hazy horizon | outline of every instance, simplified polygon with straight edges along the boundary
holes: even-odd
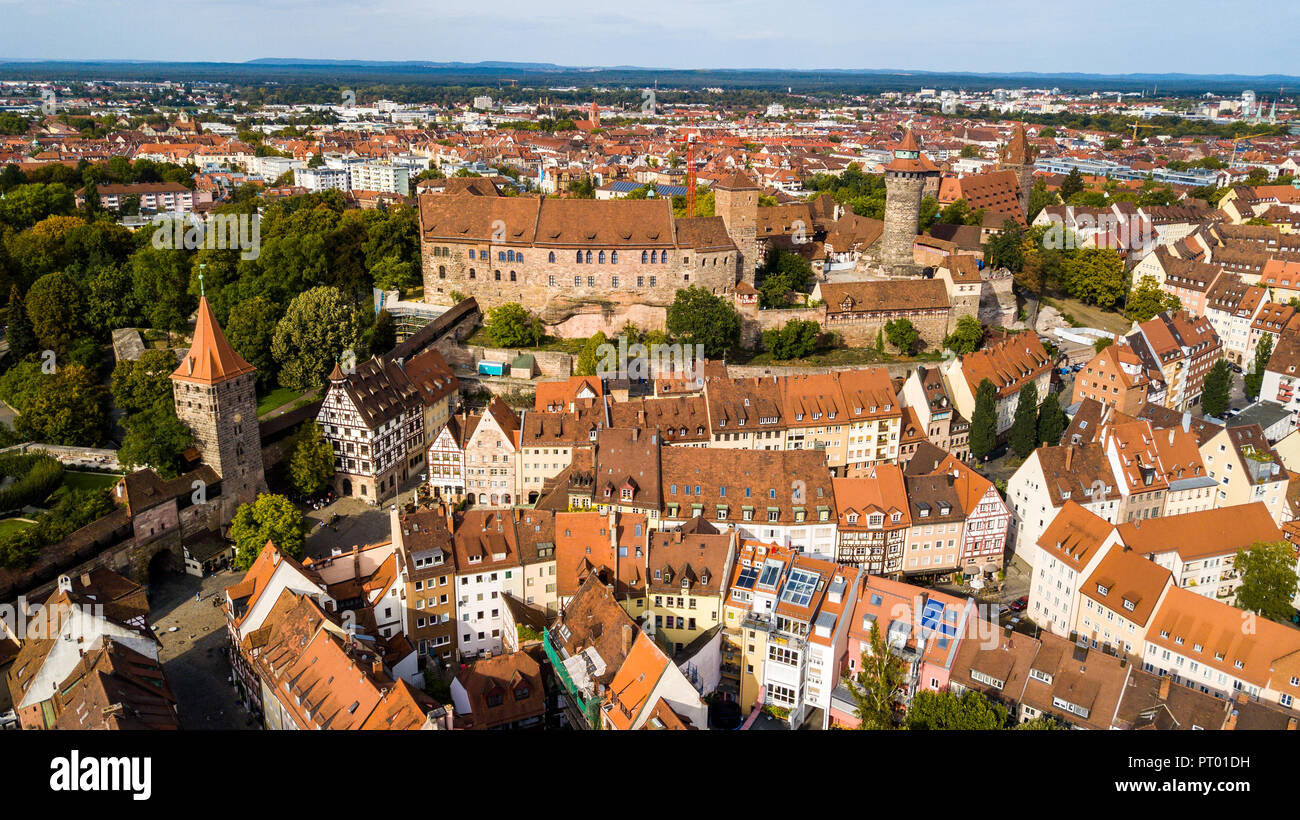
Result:
[[[924,6],[878,1],[822,0],[800,6],[797,15],[773,0],[664,0],[656,6],[614,10],[598,0],[570,0],[544,7],[522,0],[501,0],[489,10],[415,0],[383,0],[362,10],[340,0],[142,0],[134,3],[49,0],[38,5],[16,0],[0,0],[7,26],[0,34],[0,61],[245,62],[262,59],[304,60],[551,63],[562,66],[635,67],[662,70],[916,71],[949,73],[1228,74],[1244,76],[1300,74],[1291,37],[1300,22],[1300,4],[1243,3],[1229,7],[1209,0],[1154,0],[1137,8],[1128,0],[1098,0],[1067,15],[1044,15],[1042,4],[1028,0],[1005,0],[992,9],[954,0],[934,0]],[[1233,31],[1250,33],[1240,50],[1222,48],[1213,20],[1230,14]]]

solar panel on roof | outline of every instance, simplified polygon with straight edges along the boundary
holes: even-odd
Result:
[[[921,620],[922,627],[927,630],[933,630],[937,628],[944,609],[943,604],[932,599],[927,601],[923,609]]]
[[[782,566],[780,562],[770,561],[765,563],[761,576],[758,581],[758,585],[766,587],[775,587]]]
[[[758,572],[757,568],[749,567],[743,569],[735,584],[736,587],[742,589],[751,589],[754,587],[758,577]]]

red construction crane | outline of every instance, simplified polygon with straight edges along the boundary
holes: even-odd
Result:
[[[686,183],[687,191],[686,195],[687,217],[694,217],[695,211],[696,174],[695,159],[695,134],[688,134],[681,141],[686,143],[687,149],[686,165],[687,169]]]

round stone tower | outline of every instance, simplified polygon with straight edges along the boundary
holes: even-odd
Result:
[[[921,153],[919,144],[909,128],[901,140],[893,149],[894,158],[884,168],[887,193],[882,242],[882,261],[889,274],[895,276],[915,275],[918,269],[914,261],[913,245],[918,232],[921,201],[928,182],[938,175],[939,169]]]

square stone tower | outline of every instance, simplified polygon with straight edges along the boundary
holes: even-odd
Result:
[[[231,518],[237,505],[254,500],[266,487],[257,416],[254,376],[255,368],[236,353],[225,337],[204,297],[200,301],[193,343],[180,365],[171,375],[175,408],[178,418],[192,430],[203,460],[221,476],[221,497],[225,522]]]
[[[1028,217],[1029,199],[1033,186],[1034,159],[1037,151],[1028,141],[1023,124],[1017,123],[1011,138],[1000,151],[999,169],[1010,170],[1016,175],[1020,191],[1019,197],[1022,213]]]
[[[739,251],[740,279],[751,285],[755,284],[755,270],[762,260],[758,258],[757,226],[759,187],[746,173],[738,171],[717,181],[712,188],[715,198],[715,213],[722,218],[727,232]]]

